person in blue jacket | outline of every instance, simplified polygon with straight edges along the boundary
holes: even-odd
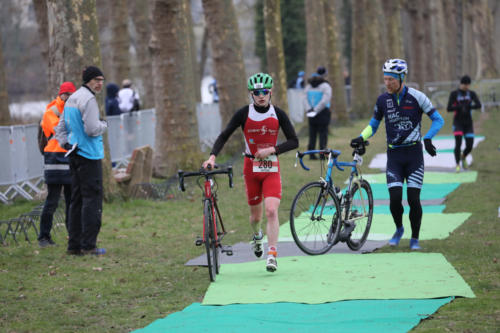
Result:
[[[422,216],[422,207],[420,201],[420,194],[423,183],[424,173],[424,160],[421,139],[421,130],[422,114],[426,114],[432,121],[430,128],[423,138],[425,149],[429,155],[436,156],[436,150],[432,143],[432,139],[444,125],[444,120],[429,100],[421,91],[404,86],[404,80],[408,72],[406,61],[401,59],[388,59],[383,66],[384,82],[387,92],[379,96],[374,108],[374,115],[369,124],[362,132],[360,136],[352,139],[351,146],[363,144],[365,140],[375,134],[383,117],[385,122],[387,141],[387,161],[386,176],[390,199],[390,210],[396,226],[396,231],[389,242],[389,246],[397,246],[402,238],[404,231],[402,220],[404,210],[402,203],[403,184],[406,179],[407,186],[407,197],[410,208],[409,216],[412,231],[410,245],[410,250],[420,250],[419,235]]]
[[[105,105],[106,115],[109,116],[120,115],[122,112],[119,106],[119,104],[118,93],[120,89],[118,85],[114,83],[110,83],[106,85],[106,94]]]

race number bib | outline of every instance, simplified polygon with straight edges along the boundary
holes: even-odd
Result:
[[[253,172],[278,172],[278,160],[276,155],[269,155],[267,158],[263,159],[254,159],[253,162]]]

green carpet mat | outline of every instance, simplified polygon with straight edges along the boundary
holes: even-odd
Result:
[[[419,240],[442,239],[447,238],[450,234],[452,232],[462,224],[471,216],[471,213],[451,213],[447,214],[437,213],[428,213],[423,214]],[[390,239],[395,231],[395,225],[393,221],[392,215],[384,214],[374,214],[368,239],[373,240]],[[402,239],[409,239],[411,236],[411,227],[408,213],[403,216],[403,224],[406,229]]]
[[[436,253],[388,253],[359,255],[343,254],[332,254],[317,256],[287,257],[278,258],[278,271],[274,273],[267,272],[263,261],[222,265],[216,282],[210,284],[203,301],[203,305],[217,305],[259,303],[296,302],[313,304],[358,299],[411,299],[434,298],[453,296],[475,297],[471,289],[458,273],[442,254]]]
[[[389,300],[358,300],[319,304],[278,303],[264,304],[236,304],[224,306],[203,306],[198,303],[193,303],[182,311],[170,315],[134,332],[139,333],[174,332],[230,332],[247,333],[310,332],[408,332],[422,320],[428,317],[435,312],[442,306],[452,301],[453,297],[435,299]]]
[[[460,184],[458,183],[444,183],[439,184],[426,184],[422,187],[420,199],[423,200],[427,200],[443,198],[456,189]],[[374,199],[389,199],[389,192],[386,184],[378,184],[376,183],[371,185]],[[406,185],[403,191],[403,199],[407,200]]]
[[[446,214],[438,213],[425,213],[422,218],[422,222],[419,240],[440,239],[444,239],[471,216],[471,213],[450,213]],[[395,230],[395,226],[393,220],[392,215],[388,214],[373,214],[372,223],[368,237],[369,240],[389,240],[392,236]],[[279,237],[279,241],[293,241],[290,228],[290,223],[286,222],[280,226]],[[406,230],[403,239],[409,239],[411,235],[411,228],[409,220],[409,214],[403,215],[403,224]],[[294,221],[299,224],[295,230],[300,230],[304,229],[300,225],[300,217]]]
[[[462,183],[475,182],[477,178],[477,171],[470,171],[457,173],[441,172],[436,172],[426,171],[424,175],[424,184],[431,184],[454,183]],[[386,173],[378,173],[376,174],[366,174],[362,176],[371,183],[369,184],[386,184]],[[422,186],[425,188],[426,185]]]

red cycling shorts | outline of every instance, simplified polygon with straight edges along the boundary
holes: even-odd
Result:
[[[263,198],[273,197],[281,199],[282,188],[281,183],[280,169],[278,163],[278,172],[253,172],[253,159],[246,157],[244,159],[244,172],[243,170],[248,205],[256,205],[262,202]]]

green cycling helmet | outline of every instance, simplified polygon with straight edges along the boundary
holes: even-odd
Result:
[[[249,78],[247,84],[249,92],[250,91],[258,89],[271,89],[273,85],[273,81],[272,77],[268,74],[264,73],[258,73],[253,75]]]

